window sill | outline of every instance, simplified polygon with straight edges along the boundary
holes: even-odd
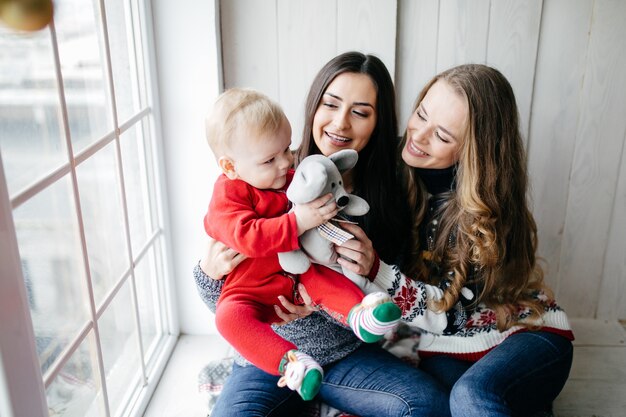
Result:
[[[198,374],[208,362],[219,359],[228,355],[230,347],[219,335],[181,335],[176,345],[163,374],[145,412],[143,417],[198,417],[207,415],[207,406],[205,397],[198,390]]]

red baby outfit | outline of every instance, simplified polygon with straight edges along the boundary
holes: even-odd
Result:
[[[260,190],[240,180],[231,180],[221,174],[215,184],[208,212],[204,219],[205,230],[213,238],[222,242],[247,257],[226,278],[216,310],[216,325],[221,334],[241,355],[266,372],[277,375],[280,362],[287,351],[298,348],[293,344],[277,335],[271,327],[271,323],[282,321],[275,313],[273,306],[280,305],[277,296],[281,295],[294,302],[294,281],[284,273],[279,263],[277,253],[299,249],[296,219],[294,212],[288,214],[289,204],[285,192],[293,177],[293,169],[288,173],[286,185],[281,190]],[[308,271],[300,276],[299,280],[306,288],[314,303],[331,310],[344,324],[351,308],[362,301],[364,295],[360,289],[344,276],[328,268],[313,263]]]

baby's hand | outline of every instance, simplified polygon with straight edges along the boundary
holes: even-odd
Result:
[[[297,223],[298,237],[306,231],[318,226],[326,222],[334,217],[338,213],[338,209],[331,193],[329,193],[310,202],[305,204],[299,204],[295,206],[294,211]]]

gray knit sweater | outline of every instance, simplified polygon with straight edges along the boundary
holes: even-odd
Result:
[[[324,366],[341,359],[356,350],[362,343],[349,328],[341,324],[324,312],[320,311],[312,314],[307,317],[295,320],[282,326],[273,326],[276,333],[293,343],[302,351],[313,357],[320,365]],[[193,272],[198,291],[202,299],[212,312],[215,312],[217,302],[222,290],[224,280],[214,280],[207,276],[197,263]],[[243,366],[250,364],[244,358],[237,354],[235,362]]]

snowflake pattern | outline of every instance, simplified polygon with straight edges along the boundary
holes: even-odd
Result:
[[[417,288],[410,286],[403,286],[393,299],[394,303],[401,309],[403,317],[409,311],[410,311],[417,299]]]
[[[475,305],[473,299],[467,300],[463,296],[447,314],[448,325],[443,332],[444,335],[453,335],[457,337],[472,337],[478,334],[497,332],[497,319],[495,311],[482,303]],[[421,316],[425,316],[427,310],[426,289],[425,284],[419,281],[415,281],[403,276],[397,266],[392,266],[395,274],[388,291],[394,302],[401,309],[403,320],[411,323]],[[542,303],[546,311],[558,312],[563,310],[553,300],[540,293],[534,294]],[[531,315],[530,308],[520,306],[516,311],[519,321],[525,322]],[[442,280],[444,290],[447,282]],[[473,288],[473,293],[479,291]]]
[[[422,296],[425,292],[424,284],[420,282],[416,282],[408,279],[403,280],[405,285],[400,286],[402,281],[403,283],[402,274],[395,264],[393,268],[395,276],[389,293],[393,298],[394,303],[400,307],[404,320],[410,321],[419,316],[423,316],[427,307],[425,297]]]
[[[553,299],[551,299],[546,302],[545,303],[545,307],[544,307],[546,312],[550,312],[548,311],[555,312],[562,311],[562,309],[557,305],[555,300]]]
[[[466,324],[466,328],[479,327],[487,327],[492,325],[496,323],[496,315],[494,310],[488,309],[478,309],[470,318]]]

